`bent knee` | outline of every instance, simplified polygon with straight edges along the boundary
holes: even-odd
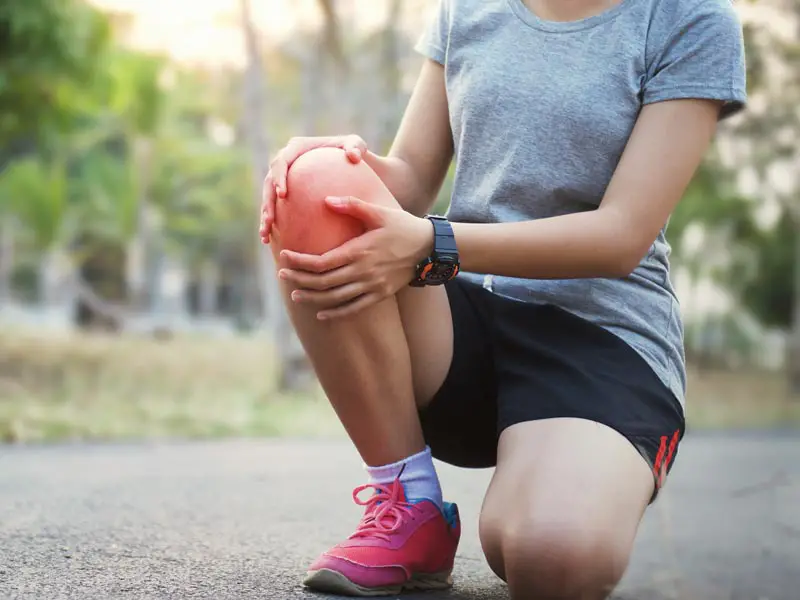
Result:
[[[483,535],[495,541],[500,553],[494,557],[495,566],[500,568],[511,592],[512,598],[536,598],[557,600],[601,600],[607,598],[622,577],[628,563],[630,549],[620,542],[612,531],[593,530],[578,521],[572,523],[562,520],[537,519],[513,527],[507,521],[501,532],[484,531]]]
[[[287,196],[276,201],[274,232],[277,245],[282,248],[309,254],[322,254],[365,232],[363,224],[355,218],[334,212],[325,203],[326,196],[354,196],[367,201],[396,204],[390,192],[371,168],[363,161],[353,165],[340,148],[316,148],[303,154],[292,163],[287,176]]]

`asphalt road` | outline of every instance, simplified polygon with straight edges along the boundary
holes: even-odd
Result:
[[[173,443],[138,445],[86,445],[43,447],[0,447],[0,598],[47,600],[142,599],[287,600],[320,598],[301,589],[298,581],[307,564],[323,549],[351,532],[361,512],[350,500],[350,489],[363,481],[359,459],[347,443],[300,441],[238,441],[215,443]],[[800,435],[688,435],[666,491],[645,519],[630,569],[614,598],[628,600],[800,600]],[[441,473],[447,496],[460,502],[465,528],[452,592],[407,598],[468,600],[508,598],[503,585],[490,573],[481,556],[476,527],[478,511],[489,471],[460,471],[442,466]]]

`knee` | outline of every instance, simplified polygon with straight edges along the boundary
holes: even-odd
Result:
[[[316,148],[305,153],[293,162],[287,175],[287,196],[277,200],[273,231],[278,247],[309,254],[322,254],[363,233],[364,228],[361,222],[349,216],[336,213],[329,209],[323,200],[328,196],[355,196],[365,200],[384,202],[395,200],[380,179],[364,161],[354,164],[347,158],[343,150],[336,148]]]
[[[573,522],[563,519],[534,518],[518,523],[505,522],[502,527],[492,528],[487,520],[480,535],[495,551],[491,558],[487,555],[490,565],[508,583],[512,598],[544,600],[602,600],[608,597],[623,575],[628,562],[628,548],[617,542],[613,531],[601,531],[580,519]]]

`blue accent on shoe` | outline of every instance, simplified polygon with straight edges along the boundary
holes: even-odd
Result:
[[[457,505],[455,503],[443,502],[443,506],[439,509],[449,526],[454,528],[459,522],[459,513]],[[430,499],[424,498],[420,498],[416,499],[407,499],[408,503],[415,504],[427,501],[432,502]]]
[[[450,527],[457,527],[459,520],[459,513],[457,505],[455,503],[445,502],[443,504],[442,513]]]

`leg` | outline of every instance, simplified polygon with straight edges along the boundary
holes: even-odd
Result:
[[[555,307],[529,305],[495,296],[491,304],[498,382],[498,466],[484,501],[479,529],[482,546],[492,570],[508,582],[512,598],[543,600],[601,600],[607,598],[625,571],[641,516],[671,467],[683,427],[683,416],[679,404],[639,354],[619,338],[605,330]]]
[[[451,362],[453,332],[448,300],[444,289],[409,289],[349,319],[323,323],[315,318],[315,311],[290,301],[290,287],[282,284],[282,291],[292,322],[328,397],[363,459],[369,465],[383,465],[395,462],[421,451],[425,446],[416,405],[426,403],[443,382]],[[335,193],[350,194],[388,204],[397,204],[367,164],[351,165],[339,149],[322,149],[310,152],[296,161],[289,173],[290,196],[282,210],[286,221],[301,223],[311,220],[315,229],[323,233],[327,224],[321,220],[329,217],[335,223],[338,215],[320,208],[325,194]],[[276,258],[287,235],[282,235],[272,244]],[[303,201],[294,201],[294,197],[302,197]]]
[[[512,598],[544,600],[602,600],[607,598],[622,576],[627,566],[638,525],[653,492],[653,475],[645,461],[626,439],[608,427],[581,419],[549,419],[514,425],[503,432],[500,439],[497,468],[484,502],[480,520],[480,539],[489,564],[495,572],[508,583]]]
[[[292,322],[327,395],[368,468],[375,493],[367,501],[356,501],[367,506],[363,520],[352,537],[325,553],[312,564],[304,584],[317,590],[352,595],[393,595],[405,589],[448,588],[460,530],[456,506],[444,503],[430,454],[426,451],[417,404],[426,402],[446,378],[453,352],[453,325],[445,289],[406,290],[348,319],[320,322],[313,311],[290,300],[291,289],[284,285],[282,289]],[[351,194],[367,200],[396,203],[367,164],[351,165],[336,148],[310,151],[295,162],[289,172],[289,195],[278,214],[319,232],[325,231],[327,217],[335,220],[339,215],[319,209],[326,194]],[[272,246],[277,258],[281,243],[298,251],[311,251],[302,247],[302,234],[293,239],[287,226]],[[293,194],[304,194],[301,200],[293,201]],[[305,237],[318,243],[319,238]]]

